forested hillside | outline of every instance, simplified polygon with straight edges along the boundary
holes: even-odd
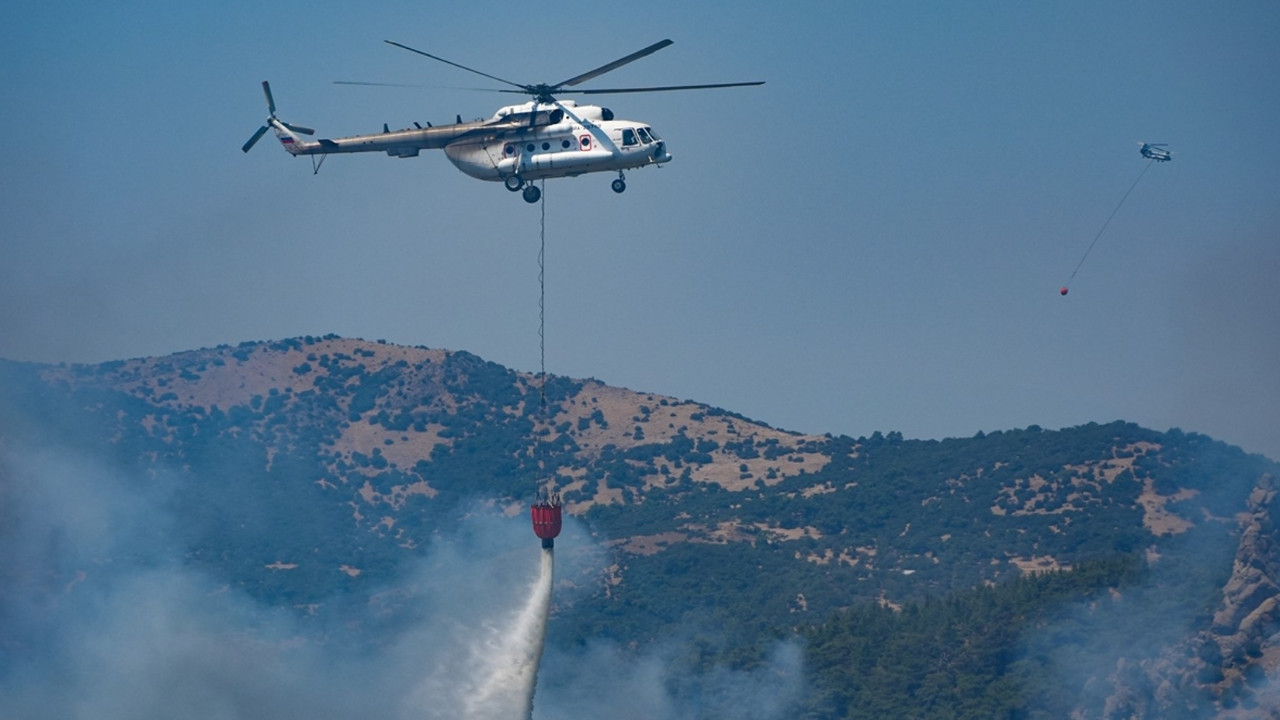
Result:
[[[610,387],[601,382],[517,373],[469,354],[328,337],[224,347],[96,365],[55,366],[0,362],[0,496],[11,519],[33,511],[21,483],[31,454],[75,455],[158,497],[168,522],[134,529],[153,544],[173,548],[184,563],[263,603],[308,617],[374,602],[393,618],[412,595],[406,565],[459,536],[477,513],[519,524],[539,479],[553,478],[572,515],[551,640],[566,651],[604,641],[638,654],[681,638],[671,660],[671,693],[687,698],[714,668],[748,671],[763,666],[781,641],[804,649],[804,687],[785,712],[813,718],[930,717],[1242,717],[1272,711],[1270,678],[1279,664],[1274,480],[1277,464],[1194,433],[1154,431],[1121,421],[1050,431],[1035,427],[939,441],[911,440],[891,431],[861,438],[798,435],[692,401]],[[5,552],[0,583],[47,595],[41,602],[96,575],[83,559],[43,569]],[[0,614],[0,648],[18,654],[35,641]],[[396,622],[388,621],[349,642],[385,643]],[[127,557],[97,557],[96,563],[126,563]]]

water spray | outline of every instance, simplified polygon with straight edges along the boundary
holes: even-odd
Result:
[[[468,720],[531,720],[538,667],[544,649],[552,586],[554,558],[551,547],[541,549],[540,571],[530,588],[528,599],[513,617],[510,625],[485,652],[484,663],[477,674],[481,679],[466,696],[464,710]]]

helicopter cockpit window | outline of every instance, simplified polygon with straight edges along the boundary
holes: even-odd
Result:
[[[647,128],[642,127],[637,130],[639,135],[641,142],[645,144],[649,144],[653,142],[653,138],[651,137],[649,132]]]
[[[630,128],[624,128],[622,131],[622,143],[624,147],[638,144],[637,136],[634,130]]]
[[[662,141],[660,136],[652,127],[647,127],[643,129],[648,132],[654,141]]]

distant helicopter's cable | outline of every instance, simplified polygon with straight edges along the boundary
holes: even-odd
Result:
[[[1107,227],[1123,205],[1130,194],[1154,162],[1153,160],[1149,160],[1137,177],[1123,196],[1106,221],[1098,232],[1063,288],[1065,295],[1065,290],[1074,278],[1101,236],[1105,231]]]

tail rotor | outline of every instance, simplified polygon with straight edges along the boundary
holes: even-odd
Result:
[[[246,153],[254,146],[269,129],[276,128],[306,135],[314,135],[316,130],[303,126],[295,125],[281,121],[276,116],[276,106],[268,81],[263,81],[262,85],[269,113],[269,117],[264,125],[257,130],[253,135],[242,147],[242,151]]]
[[[274,102],[273,95],[270,89],[268,81],[263,81],[262,86],[271,118],[275,116],[276,106]]]
[[[268,126],[264,125],[257,130],[254,134],[242,147],[243,152],[247,153],[269,129]]]

